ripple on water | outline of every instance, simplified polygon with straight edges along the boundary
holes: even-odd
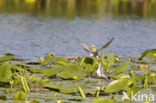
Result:
[[[119,18],[115,19],[112,19],[108,17],[104,17],[104,18],[99,20],[95,19],[88,19],[76,18],[71,20],[63,19],[58,19],[50,17],[34,17],[24,14],[17,15],[5,14],[1,14],[0,17],[0,53],[6,52],[10,52],[15,54],[19,57],[26,59],[36,59],[40,57],[40,56],[44,56],[50,52],[56,53],[56,55],[61,56],[78,55],[83,56],[81,55],[86,55],[82,48],[80,46],[75,40],[74,38],[78,38],[90,45],[95,44],[96,47],[100,47],[101,44],[103,44],[113,37],[115,37],[115,41],[113,43],[109,48],[110,51],[114,51],[117,55],[126,54],[134,56],[139,54],[145,50],[148,49],[156,48],[156,22],[152,19],[148,20],[144,19],[137,20],[133,19],[123,19]]]

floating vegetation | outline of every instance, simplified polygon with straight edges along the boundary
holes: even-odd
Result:
[[[117,57],[109,53],[105,57],[102,51],[98,59],[95,57],[57,57],[54,53],[50,53],[46,56],[39,59],[41,60],[35,60],[31,61],[27,60],[17,59],[14,54],[8,53],[0,57],[0,93],[1,91],[0,97],[0,101],[23,101],[33,103],[39,103],[42,99],[46,103],[46,101],[53,101],[56,103],[61,103],[74,101],[75,102],[102,103],[109,102],[107,103],[124,102],[133,102],[134,95],[142,95],[139,93],[145,93],[150,92],[154,94],[156,86],[156,70],[155,72],[156,63],[154,63],[153,58],[148,60],[148,66],[146,63],[148,58],[153,54],[155,58],[155,49],[149,50],[143,52],[138,61],[138,58],[121,58]],[[99,67],[99,62],[103,69],[105,74],[107,78],[102,78],[97,75],[97,70]],[[145,96],[142,102],[149,100],[149,94],[147,99]],[[142,59],[146,57],[146,60]]]
[[[145,57],[155,59],[156,61],[156,49],[150,49],[152,50],[147,50],[143,52],[139,58],[139,60],[141,60]]]

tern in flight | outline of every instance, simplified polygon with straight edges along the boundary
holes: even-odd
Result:
[[[94,45],[90,46],[92,47],[90,49],[89,46],[88,46],[83,42],[78,39],[76,39],[78,42],[89,55],[91,57],[97,57],[95,58],[99,59],[98,55],[99,51],[100,51],[106,48],[113,42],[114,38],[113,38],[104,45],[100,48],[96,50],[96,49]],[[98,66],[98,70],[97,68],[96,72],[98,76],[98,77],[108,79],[108,75],[107,77],[106,72],[104,69],[101,62],[100,64],[99,62]]]
[[[89,55],[91,57],[97,57],[98,56],[98,52],[104,49],[105,48],[106,48],[113,42],[114,38],[112,38],[112,39],[100,48],[96,50],[96,49],[94,45],[90,46],[93,48],[88,48],[90,47],[83,42],[78,39],[76,39],[78,42]]]

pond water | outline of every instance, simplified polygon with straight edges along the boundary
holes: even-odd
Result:
[[[99,0],[95,1],[89,0],[84,1],[84,0],[45,0],[22,0],[24,1],[16,0],[0,0],[0,52],[1,56],[4,52],[10,52],[16,54],[18,58],[31,59],[38,59],[39,57],[47,55],[50,52],[54,52],[58,56],[68,56],[79,55],[81,56],[86,55],[84,51],[81,47],[76,41],[75,38],[80,39],[89,45],[93,44],[98,48],[103,44],[110,40],[114,36],[115,40],[109,48],[110,51],[114,51],[115,54],[119,55],[126,54],[130,56],[137,56],[141,54],[144,50],[156,48],[156,18],[156,7],[154,6],[156,3],[154,0],[149,1],[135,0],[130,1],[124,0]],[[108,49],[105,50],[108,51]]]
[[[145,81],[147,76],[155,75],[156,73],[155,69],[156,65],[154,60],[146,58],[143,60],[138,60],[138,56],[145,50],[150,49],[156,49],[156,0],[0,0],[0,56],[5,52],[14,53],[19,58],[27,59],[29,60],[21,61],[12,60],[13,54],[6,57],[12,56],[9,64],[5,64],[9,66],[5,69],[2,64],[6,62],[6,58],[2,57],[1,64],[1,71],[0,90],[0,99],[3,99],[3,95],[7,97],[8,100],[0,102],[9,103],[14,103],[13,98],[15,92],[11,87],[3,88],[2,83],[4,83],[2,76],[8,78],[9,75],[11,79],[15,79],[13,73],[20,70],[16,66],[32,73],[29,75],[23,70],[23,77],[31,78],[28,82],[35,77],[36,81],[35,85],[29,84],[31,90],[35,91],[27,94],[27,100],[36,100],[42,103],[55,103],[59,100],[63,100],[63,103],[88,103],[97,98],[88,96],[84,101],[77,101],[73,98],[81,98],[77,92],[73,94],[69,92],[74,85],[79,85],[83,87],[86,93],[95,93],[98,87],[104,85],[107,89],[107,85],[113,80],[101,79],[94,77],[86,77],[80,80],[69,80],[77,78],[77,74],[81,75],[82,71],[73,73],[70,69],[75,70],[85,68],[87,67],[86,71],[92,68],[93,64],[83,65],[76,64],[83,61],[74,63],[69,61],[69,66],[65,66],[67,63],[64,58],[61,59],[56,57],[50,59],[46,62],[42,61],[40,65],[40,60],[34,60],[45,56],[52,51],[57,56],[73,56],[77,55],[82,56],[87,55],[85,52],[75,39],[77,38],[89,45],[94,45],[98,48],[114,37],[115,39],[108,49],[105,50],[105,54],[109,51],[120,57],[121,55],[120,61],[112,65],[113,71],[121,71],[121,68],[127,67],[124,73],[133,78],[132,71],[136,75],[141,75],[145,77]],[[49,79],[49,75],[53,73],[50,84],[56,85],[47,91],[42,91],[42,85],[45,88],[42,83],[39,85],[42,79]],[[66,77],[63,79],[60,74],[63,71],[68,74],[73,74],[68,81]],[[5,75],[5,70],[7,70],[10,69],[12,74]],[[149,85],[150,88],[155,87],[152,92],[156,93],[155,84]],[[66,88],[55,88],[55,86],[63,84]],[[48,71],[44,68],[51,68],[55,70],[52,72]],[[115,98],[122,95],[114,94],[111,98]],[[125,62],[128,67],[124,65],[118,69],[123,62]],[[60,70],[56,69],[55,66],[61,66]],[[112,96],[112,92],[111,95],[105,96],[106,98]],[[127,63],[125,61],[129,61],[129,66]],[[8,81],[6,85],[10,86]],[[13,84],[13,88],[17,86]],[[18,73],[22,76],[21,72]],[[130,59],[129,56],[133,56]],[[46,71],[48,75],[45,75]],[[144,90],[146,85],[144,84]],[[109,61],[108,66],[110,67]],[[117,74],[112,78],[116,77]]]

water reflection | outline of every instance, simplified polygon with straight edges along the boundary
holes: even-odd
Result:
[[[95,14],[100,18],[104,16],[105,14],[110,13],[115,16],[124,15],[128,16],[129,15],[136,15],[140,17],[146,17],[144,18],[152,17],[156,17],[156,0],[0,0],[0,13],[7,13],[5,12],[12,13],[30,13],[33,15],[41,14],[48,15],[48,16],[51,15],[55,17],[59,17],[74,18],[75,16],[86,17],[90,17],[90,16]]]

